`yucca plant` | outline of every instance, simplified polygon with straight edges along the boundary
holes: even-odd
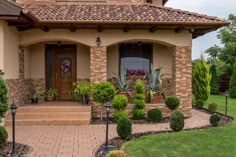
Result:
[[[147,93],[150,100],[152,100],[155,93],[159,92],[160,88],[161,88],[162,80],[159,79],[160,71],[161,71],[161,67],[157,69],[153,69],[153,67],[151,64],[151,68],[149,73],[146,73],[145,77],[144,75],[145,80],[147,80],[149,87],[148,89],[148,93]]]
[[[130,96],[130,92],[129,90],[130,86],[133,82],[133,81],[132,79],[128,80],[127,79],[127,69],[123,67],[122,66],[120,73],[120,75],[119,75],[115,73],[113,74],[117,77],[114,77],[115,81],[117,82],[118,88],[118,92],[127,92]]]

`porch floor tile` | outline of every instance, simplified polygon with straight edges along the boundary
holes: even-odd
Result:
[[[46,125],[42,126],[16,126],[16,142],[24,144],[31,146],[33,150],[27,157],[91,157],[93,152],[97,146],[103,143],[105,139],[105,125],[57,125]],[[209,119],[210,115],[193,109],[192,117],[185,120],[185,129],[187,129],[209,125]],[[160,124],[133,124],[133,133],[138,133],[142,132],[153,131],[170,130],[169,123],[164,123]],[[109,134],[109,139],[117,136],[116,129],[116,125],[110,125]],[[7,128],[9,135],[9,141],[11,141],[12,128],[8,125]]]

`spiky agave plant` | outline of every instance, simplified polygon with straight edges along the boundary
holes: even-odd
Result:
[[[160,73],[161,69],[161,67],[160,67],[157,69],[153,69],[153,67],[151,64],[151,68],[149,73],[146,73],[145,77],[144,75],[145,81],[146,79],[149,85],[148,91],[148,95],[151,101],[153,98],[155,93],[159,92],[159,89],[160,91],[162,81],[159,78]]]
[[[127,92],[130,96],[130,92],[129,89],[132,82],[133,84],[133,80],[132,79],[128,80],[127,79],[127,69],[123,67],[121,69],[120,75],[119,75],[115,73],[113,73],[116,77],[113,78],[116,80],[116,81],[118,85],[118,91],[123,92]]]

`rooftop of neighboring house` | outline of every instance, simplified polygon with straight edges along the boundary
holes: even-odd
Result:
[[[72,27],[75,29],[83,27],[90,28],[98,27],[107,28],[139,29],[149,29],[150,32],[161,29],[174,29],[177,33],[187,29],[193,33],[193,38],[217,29],[229,23],[224,20],[214,17],[167,7],[163,6],[168,0],[15,0],[1,0],[0,5],[0,19],[4,17],[11,25],[17,26],[19,30],[23,30],[33,28],[48,27],[52,28],[68,27]],[[13,16],[18,17],[16,20],[11,19]],[[9,19],[7,19],[8,15]]]

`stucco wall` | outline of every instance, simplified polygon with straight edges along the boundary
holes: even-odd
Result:
[[[90,77],[90,47],[84,45],[78,44],[77,45],[77,78],[80,79],[89,79]]]
[[[108,78],[112,78],[114,75],[113,73],[119,74],[119,46],[117,45],[113,45],[115,46],[108,47],[107,52],[107,74],[108,72],[107,76]]]
[[[29,78],[35,79],[44,78],[45,78],[45,44],[43,43],[40,43],[32,45],[29,48],[29,59],[27,64],[29,65]]]
[[[3,23],[5,22],[1,21],[0,22],[0,70],[3,70],[4,67],[3,66],[4,52],[3,54],[4,50],[4,45],[3,40],[4,42],[3,37],[3,32],[4,34],[3,27]]]
[[[153,44],[153,65],[154,69],[161,67],[162,68],[160,73],[165,75],[165,78],[171,78],[172,70],[173,59],[172,58],[173,48],[158,44]]]
[[[159,30],[151,34],[148,30],[131,30],[128,32],[124,32],[121,30],[105,30],[102,32],[98,33],[97,30],[78,30],[75,32],[71,32],[68,30],[57,29],[53,29],[48,32],[43,32],[42,30],[34,29],[20,32],[20,44],[23,46],[27,46],[35,43],[49,41],[59,41],[57,40],[82,43],[82,44],[90,46],[96,46],[96,39],[98,35],[101,40],[101,46],[107,46],[114,45],[126,41],[141,41],[139,40],[150,42],[158,43],[162,43],[167,45],[182,46],[191,46],[192,34],[186,31],[180,33],[176,33],[171,30]]]
[[[5,74],[4,75],[5,80],[6,79],[15,79],[19,77],[19,40],[18,33],[15,27],[9,27],[5,21],[3,24],[4,31],[3,29],[3,45],[4,51],[3,49],[4,54],[3,59],[4,57],[3,68]]]

